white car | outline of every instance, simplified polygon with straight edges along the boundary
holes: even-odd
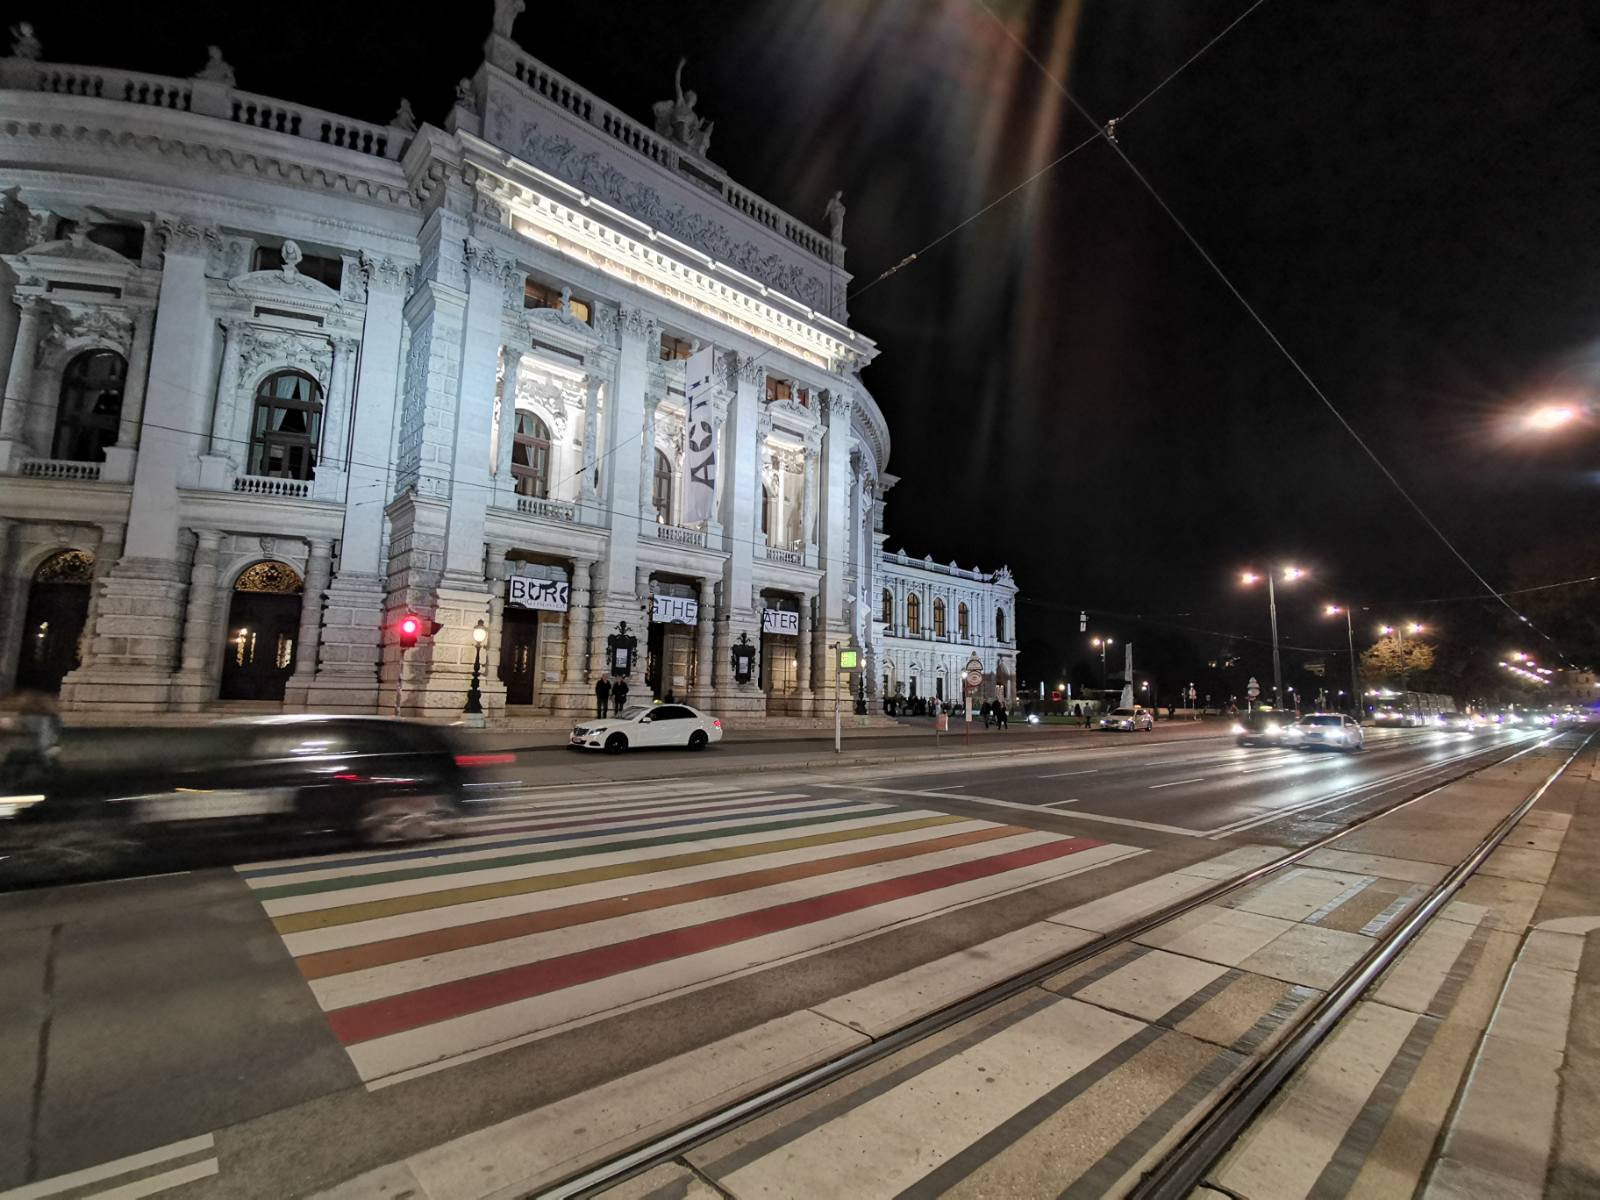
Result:
[[[1331,713],[1313,713],[1305,716],[1286,730],[1285,744],[1300,747],[1322,746],[1349,751],[1364,749],[1364,732],[1359,723],[1346,715]]]
[[[652,705],[627,707],[619,716],[593,719],[575,726],[569,739],[570,748],[603,750],[612,753],[620,753],[631,748],[676,746],[698,751],[723,738],[721,721],[684,704],[657,703]]]
[[[1117,708],[1100,719],[1099,728],[1103,730],[1138,731],[1149,731],[1153,729],[1153,715],[1146,709],[1137,707],[1132,709],[1126,708]]]

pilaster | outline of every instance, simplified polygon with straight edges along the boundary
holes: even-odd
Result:
[[[610,591],[606,606],[608,618],[614,608],[631,608],[626,617],[631,623],[638,620],[638,598],[631,593],[638,558],[640,475],[641,457],[633,445],[643,432],[648,350],[655,338],[655,327],[641,309],[623,309],[621,324],[622,346],[617,369],[616,384],[608,400],[606,439],[605,503],[610,527],[605,574]]]

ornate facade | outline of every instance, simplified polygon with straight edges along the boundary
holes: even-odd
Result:
[[[657,133],[531,58],[508,37],[512,0],[442,126],[417,125],[405,100],[386,127],[243,91],[218,51],[191,80],[49,63],[30,37],[0,61],[0,370],[0,684],[60,689],[64,708],[95,714],[205,711],[221,703],[444,716],[460,711],[484,623],[483,701],[491,714],[586,712],[614,635],[638,638],[631,686],[741,714],[808,714],[833,684],[832,645],[879,646],[871,609],[890,437],[860,374],[877,348],[848,325],[842,202],[834,197],[823,234],[739,186],[705,156],[711,134],[688,92],[657,106]],[[688,524],[686,357],[712,348],[709,437],[718,466],[709,517]],[[436,634],[403,651],[392,632],[407,611],[440,623]]]

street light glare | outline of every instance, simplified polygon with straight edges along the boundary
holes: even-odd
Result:
[[[1525,419],[1527,426],[1535,431],[1546,432],[1556,430],[1576,420],[1579,414],[1576,406],[1569,404],[1546,404],[1532,411]]]
[[[1325,606],[1325,614],[1330,616],[1340,614],[1343,610],[1339,605],[1333,604],[1329,604]]]
[[[1242,583],[1248,585],[1257,582],[1262,577],[1252,572],[1247,571],[1242,573],[1240,577]]]
[[[1284,576],[1285,581],[1293,581],[1305,576],[1308,573],[1302,569],[1294,567],[1288,567],[1284,569]]]

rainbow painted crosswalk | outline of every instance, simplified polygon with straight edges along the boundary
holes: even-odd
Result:
[[[639,784],[542,792],[466,820],[464,836],[424,847],[255,864],[238,869],[270,916],[363,1079],[378,1086],[807,955],[959,907],[1107,864],[1137,852],[1131,847],[905,806],[829,788],[824,795],[697,784]]]

